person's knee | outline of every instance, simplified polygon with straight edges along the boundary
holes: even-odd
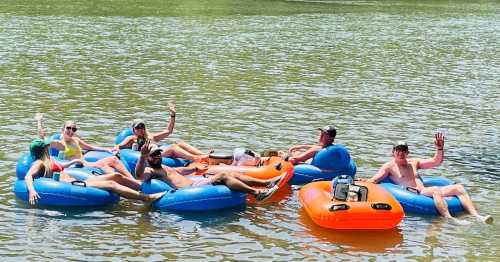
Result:
[[[227,173],[219,173],[215,175],[214,176],[214,180],[219,181],[227,181],[227,180],[229,177]]]
[[[111,163],[116,163],[120,161],[116,156],[112,156],[110,159]]]
[[[433,197],[436,198],[442,198],[443,192],[442,193],[441,189],[436,187],[437,188],[433,188]]]
[[[465,194],[466,190],[465,192],[465,187],[461,184],[457,184],[454,186],[454,190],[455,189],[457,194],[461,195]]]

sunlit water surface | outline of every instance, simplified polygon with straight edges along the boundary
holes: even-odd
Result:
[[[436,1],[176,1],[7,1],[0,3],[0,254],[2,258],[86,260],[164,260],[168,259],[213,261],[234,259],[243,261],[368,259],[387,260],[496,260],[500,244],[499,169],[500,59],[500,4],[495,1],[462,2]],[[333,123],[338,129],[337,142],[347,146],[358,165],[358,177],[370,177],[390,158],[391,142],[402,139],[409,141],[413,157],[431,157],[434,151],[433,134],[437,129],[446,132],[446,160],[438,169],[422,172],[427,175],[442,175],[464,184],[481,212],[493,215],[497,223],[490,226],[475,224],[469,227],[452,226],[440,218],[408,215],[395,230],[379,232],[338,232],[317,228],[301,208],[297,196],[298,188],[288,188],[263,204],[249,203],[245,208],[200,214],[176,214],[152,210],[138,202],[123,200],[115,206],[90,210],[52,210],[31,208],[15,199],[12,189],[15,178],[15,162],[36,135],[33,114],[40,111],[47,114],[46,126],[50,132],[58,132],[63,120],[72,119],[78,122],[80,136],[90,143],[111,146],[117,132],[129,125],[134,118],[144,118],[153,130],[161,130],[168,123],[167,103],[175,100],[178,109],[176,129],[169,141],[185,140],[205,150],[213,147],[219,152],[229,152],[236,147],[247,147],[260,151],[266,149],[285,149],[294,144],[317,142],[318,127]]]

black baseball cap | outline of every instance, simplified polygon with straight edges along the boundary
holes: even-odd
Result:
[[[323,133],[327,133],[331,138],[335,138],[336,134],[336,128],[332,125],[328,125],[322,128],[318,128],[318,130],[322,131]]]

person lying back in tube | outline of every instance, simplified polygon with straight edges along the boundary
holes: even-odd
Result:
[[[136,168],[136,176],[143,181],[156,177],[165,182],[175,189],[190,187],[196,187],[210,185],[225,185],[232,190],[249,193],[255,196],[257,201],[264,201],[273,195],[279,188],[279,184],[286,176],[286,172],[277,178],[269,179],[259,179],[237,173],[221,173],[213,174],[202,179],[196,180],[184,176],[191,172],[197,172],[200,167],[196,167],[190,170],[186,168],[172,168],[162,164],[161,159],[162,149],[146,140],[146,142],[141,149],[141,155]],[[257,187],[264,187],[262,188],[255,188]]]
[[[58,181],[69,183],[76,181],[75,179],[64,172],[64,168],[82,161],[79,159],[74,159],[63,165],[59,164],[52,159],[49,154],[49,147],[53,142],[51,138],[45,139],[37,138],[30,143],[30,153],[34,161],[32,165],[25,176],[25,180],[29,196],[28,200],[31,205],[34,205],[40,198],[40,196],[35,189],[33,182],[34,180],[42,177],[53,178],[54,173],[59,173],[59,177]],[[112,191],[125,198],[134,199],[150,202],[154,201],[162,197],[166,193],[164,192],[154,194],[146,195],[130,188],[136,183],[134,179],[115,173],[106,174],[92,177],[85,180],[85,185]]]
[[[132,126],[133,135],[131,135],[126,138],[119,144],[115,146],[115,150],[130,148],[134,150],[140,151],[146,140],[151,140],[155,143],[158,143],[162,140],[170,136],[173,132],[175,124],[176,112],[175,104],[170,103],[168,110],[169,110],[170,120],[166,128],[160,132],[156,133],[150,133],[146,126],[145,121],[141,119],[137,119],[133,121]],[[177,143],[162,147],[163,152],[161,157],[181,158],[192,161],[201,161],[208,158],[208,155],[191,145],[181,140]]]

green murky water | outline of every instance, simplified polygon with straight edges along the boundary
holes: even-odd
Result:
[[[426,157],[433,155],[432,135],[438,129],[446,131],[447,155],[442,166],[422,174],[442,175],[465,184],[479,210],[500,219],[499,167],[500,61],[500,4],[496,1],[197,1],[7,1],[0,2],[0,236],[0,256],[7,259],[126,260],[310,260],[365,259],[388,260],[495,260],[499,250],[500,227],[476,225],[465,228],[449,225],[439,218],[408,215],[395,231],[357,233],[322,230],[314,226],[300,206],[296,188],[286,190],[268,204],[250,204],[244,209],[205,214],[170,214],[147,209],[141,203],[125,200],[111,208],[92,210],[49,210],[29,208],[17,201],[11,191],[15,178],[15,162],[36,134],[33,114],[39,111],[47,112],[47,129],[56,133],[64,119],[74,119],[78,122],[80,136],[95,144],[111,145],[115,135],[135,118],[143,118],[157,130],[167,125],[167,102],[176,101],[178,109],[176,130],[169,141],[183,139],[203,149],[214,148],[222,152],[243,146],[259,150],[271,148],[284,149],[296,143],[315,143],[317,134],[316,127],[331,123],[339,127],[338,142],[347,146],[358,164],[358,177],[372,176],[382,163],[389,160],[392,140],[408,139],[413,156]]]

